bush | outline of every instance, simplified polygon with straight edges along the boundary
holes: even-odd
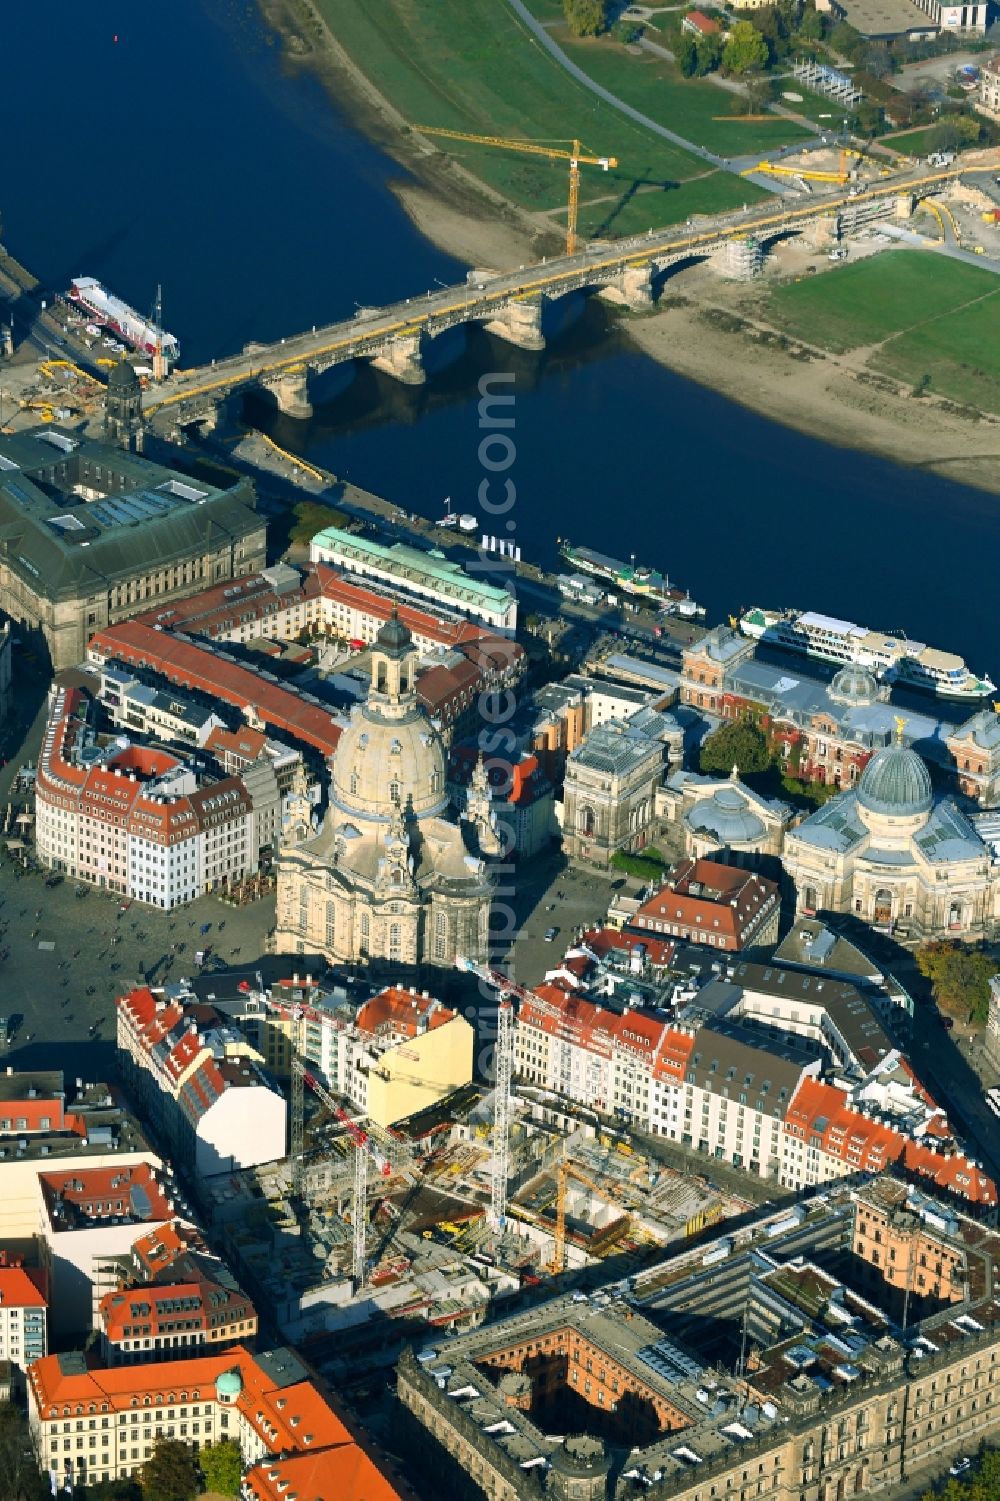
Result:
[[[756,726],[746,720],[722,725],[707,737],[701,748],[700,768],[703,773],[729,775],[735,765],[740,774],[761,772],[767,769],[771,759],[766,737]]]
[[[239,1494],[242,1475],[241,1456],[239,1446],[233,1439],[227,1439],[201,1449],[199,1461],[207,1490],[214,1491],[224,1496],[235,1497]]]
[[[611,857],[609,862],[612,867],[646,882],[660,880],[667,869],[667,864],[655,848],[650,847],[641,854],[630,854],[623,851],[617,851]]]
[[[563,0],[564,14],[570,30],[577,36],[596,36],[606,29],[607,17],[605,0]]]

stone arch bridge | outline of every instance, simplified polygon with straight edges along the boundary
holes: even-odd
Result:
[[[710,255],[731,240],[751,236],[765,242],[813,227],[824,238],[834,239],[871,219],[909,215],[917,198],[939,190],[945,180],[968,168],[926,175],[902,174],[893,182],[884,181],[860,192],[839,190],[765,213],[749,211],[610,244],[592,244],[579,253],[501,274],[470,273],[467,284],[442,289],[383,308],[361,309],[353,318],[266,345],[249,345],[242,353],[172,375],[143,394],[144,414],[158,425],[177,426],[208,418],[229,394],[255,386],[269,388],[282,412],[301,419],[312,415],[308,381],[337,365],[362,359],[406,384],[421,384],[426,378],[422,356],[423,342],[461,325],[474,324],[524,350],[543,349],[542,312],[545,301],[588,290],[635,311],[651,307],[656,277],[680,262]]]

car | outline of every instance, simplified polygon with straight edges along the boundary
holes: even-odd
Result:
[[[946,1030],[950,1031],[953,1030],[955,1024],[953,1018],[946,1016],[941,1019]]]
[[[558,927],[552,926],[545,930],[544,937],[544,941],[551,942],[555,939],[559,931]]]
[[[949,1475],[956,1477],[962,1475],[971,1468],[972,1462],[971,1457],[962,1457],[949,1467]]]

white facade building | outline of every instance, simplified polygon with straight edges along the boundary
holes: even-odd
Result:
[[[469,576],[458,564],[448,561],[440,551],[420,549],[401,542],[386,545],[330,526],[316,534],[310,544],[310,561],[331,565],[351,575],[389,585],[401,594],[419,600],[430,600],[481,622],[502,635],[514,635],[517,623],[517,600],[508,591]]]
[[[87,701],[78,689],[55,689],[36,775],[36,848],[43,865],[150,905],[170,909],[256,873],[263,852],[273,845],[279,824],[281,801],[274,767],[267,759],[248,767],[245,773],[200,786],[194,771],[163,750],[126,744],[100,749],[87,723]]]

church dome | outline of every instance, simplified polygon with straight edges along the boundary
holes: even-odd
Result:
[[[129,361],[122,359],[112,367],[108,377],[108,386],[115,388],[134,388],[138,391],[140,384],[139,379],[133,366]]]
[[[367,706],[356,710],[338,742],[332,765],[332,797],[335,804],[358,820],[389,817],[397,803],[407,816],[423,817],[440,813],[446,807],[445,780],[445,757],[441,740],[426,714],[416,706],[406,717],[388,719]]]
[[[866,705],[874,703],[879,696],[877,683],[873,675],[860,666],[848,665],[838,671],[830,684],[829,697],[838,702]]]
[[[390,617],[382,626],[376,636],[375,649],[390,657],[398,659],[406,655],[412,647],[412,637],[408,628],[399,618],[395,606]]]
[[[720,843],[729,845],[750,843],[760,839],[765,833],[765,825],[752,809],[747,798],[732,785],[719,788],[709,797],[704,798],[695,803],[687,817],[688,824],[695,833],[714,836]]]
[[[930,811],[933,801],[932,785],[927,767],[917,752],[897,742],[878,751],[867,764],[857,784],[857,798],[860,805],[872,813],[895,817],[911,817]]]

